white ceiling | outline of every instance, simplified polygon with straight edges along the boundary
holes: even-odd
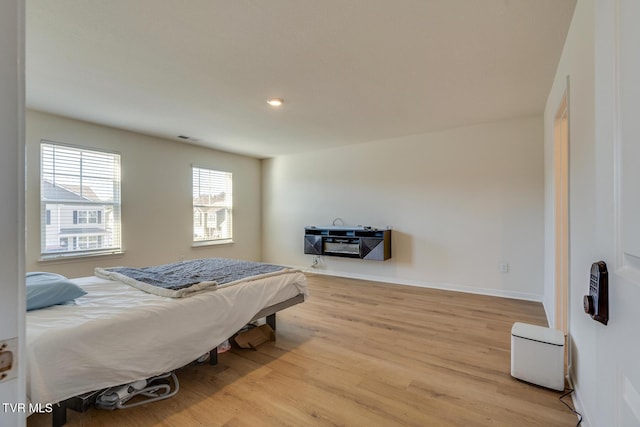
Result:
[[[72,0],[26,0],[26,68],[27,104],[29,108],[171,139],[183,134],[200,140],[199,144],[261,158],[383,139],[520,116],[541,114],[552,82],[576,0],[122,0],[98,1]],[[277,111],[265,103],[268,97],[283,97],[286,103]]]

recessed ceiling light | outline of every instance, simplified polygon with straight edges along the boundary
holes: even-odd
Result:
[[[283,103],[284,102],[282,98],[271,98],[267,100],[267,103],[272,106],[275,107],[281,106]]]

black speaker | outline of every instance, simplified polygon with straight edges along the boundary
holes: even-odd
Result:
[[[360,254],[361,258],[365,259],[378,260],[384,260],[390,256],[386,256],[385,245],[385,240],[382,238],[376,238],[362,237],[360,244]]]
[[[322,255],[323,250],[322,247],[322,236],[318,235],[304,235],[304,253],[307,254],[318,255]]]

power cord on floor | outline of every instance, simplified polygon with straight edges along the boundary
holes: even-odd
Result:
[[[582,415],[578,412],[571,406],[564,401],[562,399],[568,396],[575,391],[571,388],[569,389],[565,389],[565,391],[559,398],[560,402],[564,404],[570,411],[577,415],[578,419],[576,426],[577,427],[581,424],[582,420]]]

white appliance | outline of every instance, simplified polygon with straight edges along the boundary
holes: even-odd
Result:
[[[565,339],[564,335],[560,330],[534,325],[516,322],[512,327],[511,334],[511,375],[516,378],[531,383],[556,390],[564,391],[564,351]]]

